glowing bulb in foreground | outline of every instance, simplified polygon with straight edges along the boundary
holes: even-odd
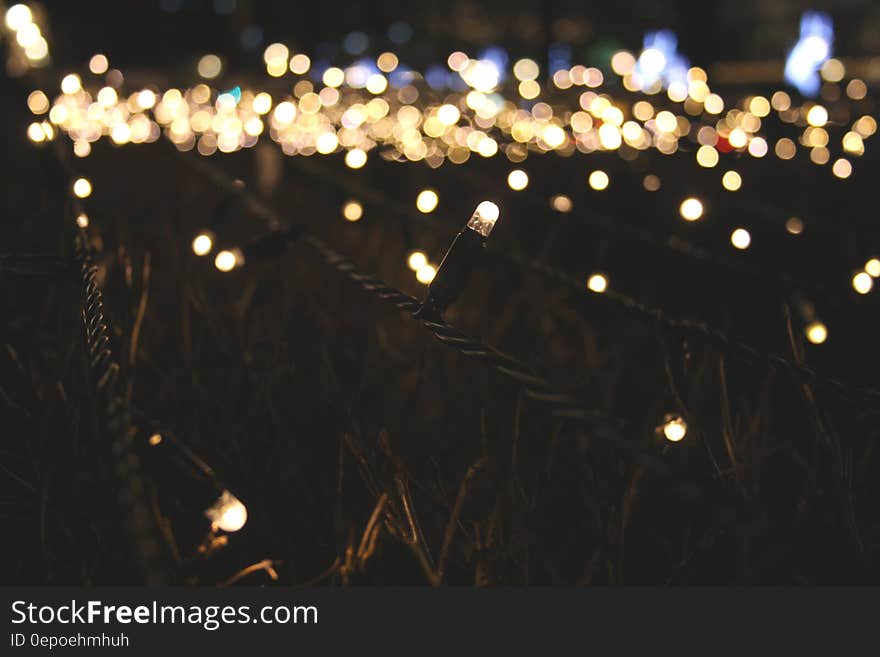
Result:
[[[248,516],[246,507],[242,502],[227,490],[224,490],[213,506],[205,511],[205,516],[211,521],[213,528],[228,532],[234,532],[238,531],[246,524]]]
[[[425,264],[417,270],[416,277],[419,282],[425,285],[430,284],[435,278],[437,271],[435,267],[429,264]]]
[[[439,202],[439,195],[433,190],[429,189],[425,189],[418,194],[416,202],[417,209],[421,212],[427,214],[435,210]]]
[[[421,251],[414,251],[408,256],[407,265],[412,271],[417,272],[428,263],[427,255]]]
[[[243,263],[243,254],[237,249],[232,250],[223,250],[219,252],[215,258],[214,264],[217,269],[222,272],[227,272],[231,271]]]
[[[81,177],[75,180],[73,186],[73,192],[76,197],[81,198],[86,198],[92,194],[92,187],[89,180]]]
[[[880,277],[880,259],[876,258],[872,258],[866,262],[865,266],[865,270],[871,277],[876,278]]]
[[[482,201],[477,207],[467,224],[467,227],[477,232],[485,238],[488,238],[500,214],[500,210],[496,204],[490,201]]]
[[[213,235],[207,231],[203,231],[194,238],[192,242],[192,249],[195,255],[200,256],[205,256],[213,249]]]
[[[358,202],[353,200],[346,203],[343,207],[343,215],[346,220],[351,222],[355,222],[361,219],[363,215],[363,206]]]
[[[510,188],[515,191],[520,191],[524,189],[528,186],[529,180],[528,174],[524,171],[520,169],[515,169],[508,174],[507,182]]]
[[[681,416],[673,414],[665,415],[662,431],[665,438],[671,442],[679,442],[686,436],[687,430],[687,425],[685,421]]]
[[[697,221],[703,216],[704,208],[702,203],[698,198],[690,197],[681,202],[680,209],[680,213],[683,218],[688,221]]]
[[[589,277],[587,284],[588,289],[593,292],[601,294],[606,291],[608,284],[608,279],[604,274],[596,273]]]
[[[828,334],[827,327],[820,321],[812,321],[805,329],[805,333],[809,342],[816,345],[824,343],[826,341]]]
[[[731,235],[731,242],[735,248],[742,250],[746,249],[749,247],[751,240],[750,234],[745,228],[736,228]]]
[[[852,285],[855,291],[860,294],[866,294],[870,292],[873,286],[873,279],[869,273],[862,271],[855,275],[852,280]]]

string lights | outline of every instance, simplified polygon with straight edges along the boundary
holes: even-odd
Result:
[[[140,443],[140,452],[146,470],[158,485],[162,486],[166,492],[173,491],[183,499],[188,506],[197,507],[209,522],[213,531],[236,532],[243,529],[248,517],[246,506],[222,484],[213,470],[176,437],[166,432],[153,432],[144,435]]]
[[[419,316],[434,317],[442,315],[446,308],[458,298],[466,285],[472,271],[483,254],[486,241],[489,237],[499,217],[500,211],[497,205],[490,201],[482,201],[476,208],[465,227],[455,238],[436,271],[426,271],[424,266],[417,271],[418,280],[424,283],[429,278],[429,286],[426,298],[419,312]]]

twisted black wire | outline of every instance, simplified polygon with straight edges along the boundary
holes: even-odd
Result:
[[[880,391],[870,388],[860,387],[845,381],[819,373],[815,369],[776,353],[769,353],[751,345],[732,339],[723,331],[702,320],[670,317],[662,308],[649,306],[618,291],[608,290],[596,296],[610,300],[628,312],[648,322],[662,327],[671,333],[682,333],[703,338],[727,354],[753,364],[762,364],[770,368],[782,369],[801,383],[832,391],[843,399],[859,406],[869,413],[880,413]],[[547,264],[524,258],[516,254],[492,251],[497,255],[516,264],[538,272],[555,281],[582,293],[584,289],[583,283],[563,271]]]
[[[73,242],[73,255],[79,272],[82,291],[81,312],[88,363],[93,381],[95,403],[101,426],[109,438],[110,455],[119,491],[119,502],[125,524],[138,566],[141,570],[145,583],[149,585],[161,585],[167,582],[156,525],[148,501],[147,491],[141,473],[140,461],[133,446],[134,435],[129,408],[124,396],[120,391],[120,367],[114,358],[110,342],[111,329],[104,310],[104,296],[93,260],[92,250],[85,229],[75,231]]]
[[[522,385],[526,396],[552,406],[554,414],[583,419],[600,416],[587,412],[585,405],[570,395],[558,391],[545,379],[536,373],[526,364],[511,356],[498,351],[469,335],[440,318],[430,318],[418,317],[422,324],[443,344],[456,349],[465,356],[482,362],[498,372]],[[317,251],[325,262],[345,274],[363,289],[380,299],[415,317],[422,305],[419,300],[389,285],[376,277],[361,272],[355,264],[313,235],[305,235],[302,240]]]
[[[833,392],[843,399],[871,413],[880,413],[880,391],[860,386],[823,374],[808,366],[776,353],[770,353],[748,344],[729,337],[725,331],[703,320],[671,317],[663,308],[648,305],[618,291],[606,290],[601,297],[617,304],[631,314],[655,326],[659,326],[672,333],[683,333],[706,340],[727,355],[745,362],[783,370],[800,382]],[[580,292],[584,291],[584,283],[562,270],[511,251],[491,247],[487,250],[492,256],[539,273],[550,279]],[[723,266],[747,275],[762,277],[763,273],[759,268],[742,263],[725,260],[721,261],[704,249],[672,234],[661,243],[668,248],[702,262]],[[606,217],[595,217],[600,224],[633,239],[656,245],[656,239],[631,226],[625,226]],[[312,162],[299,162],[294,162],[300,171],[324,180],[332,180],[341,187],[347,187],[347,183],[330,175]],[[376,191],[373,195],[374,201],[391,207],[408,220],[412,215],[390,202],[386,195]],[[796,283],[787,275],[781,272],[774,284],[791,289]],[[418,226],[433,228],[437,225],[420,222]]]

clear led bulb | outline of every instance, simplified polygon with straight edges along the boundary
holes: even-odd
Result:
[[[477,207],[466,226],[486,238],[488,238],[499,216],[500,211],[497,205],[490,201],[483,201]]]
[[[211,521],[213,528],[228,532],[234,532],[238,531],[246,524],[248,516],[247,510],[244,504],[227,490],[224,490],[214,504],[210,508],[205,511],[205,516]]]

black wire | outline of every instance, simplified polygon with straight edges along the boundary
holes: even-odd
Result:
[[[118,501],[136,563],[147,585],[156,586],[168,583],[168,575],[162,555],[160,534],[149,503],[147,489],[141,473],[141,464],[133,444],[134,434],[131,425],[131,413],[127,398],[122,392],[122,370],[115,358],[111,346],[111,327],[104,309],[104,294],[97,276],[98,269],[94,263],[93,252],[85,228],[76,228],[73,235],[73,258],[79,274],[81,290],[81,317],[83,324],[86,353],[93,386],[93,399],[99,426],[95,430],[105,433],[109,442],[107,446],[117,485]],[[59,146],[56,159],[68,182],[75,178]],[[73,200],[69,206],[72,211],[67,218],[71,221],[83,211],[77,199]]]
[[[801,383],[834,392],[842,399],[858,406],[867,413],[874,414],[880,413],[880,391],[856,385],[821,373],[810,367],[779,354],[766,351],[729,337],[726,332],[703,320],[673,317],[662,308],[650,306],[619,292],[608,290],[600,296],[620,306],[631,314],[654,326],[659,325],[669,332],[689,335],[704,339],[728,355],[750,364],[760,364],[766,367],[782,369]],[[584,290],[583,282],[560,269],[510,251],[490,247],[488,251],[493,256],[544,275],[548,278],[580,292]],[[250,209],[267,221],[270,229],[276,230],[281,220],[244,187],[236,187],[235,191],[245,198]],[[232,184],[226,176],[200,158],[183,157],[184,161],[224,189]],[[714,258],[702,248],[673,236],[668,239],[669,246],[696,259],[715,262]],[[323,178],[327,174],[309,163],[297,166],[300,170]],[[372,199],[379,203],[385,196],[375,190]],[[409,213],[395,206],[396,212],[408,217]],[[742,271],[756,272],[742,263]]]

